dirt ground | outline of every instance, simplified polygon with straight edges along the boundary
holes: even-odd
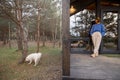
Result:
[[[61,72],[62,72],[61,68],[62,70],[61,65],[61,57],[57,55],[53,55],[45,54],[42,59],[38,67],[36,67],[38,68],[32,71],[29,72],[33,72],[34,73],[30,73],[28,72],[29,76],[27,74],[28,78],[23,79],[26,80],[61,80]],[[27,71],[29,71],[29,70],[25,70]]]

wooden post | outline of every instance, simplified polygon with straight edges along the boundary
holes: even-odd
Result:
[[[96,19],[98,17],[101,19],[101,22],[103,22],[101,18],[102,18],[103,15],[103,13],[101,14],[101,5],[100,5],[100,0],[96,0],[96,10],[95,11],[96,11]],[[101,41],[100,49],[99,50],[101,54],[103,50],[103,40]],[[101,15],[102,15],[102,16]]]
[[[120,52],[120,10],[119,8],[118,15],[118,47],[117,47]]]
[[[102,17],[100,15],[102,14],[100,14],[101,12],[100,0],[96,0],[96,17]]]
[[[70,6],[70,0],[62,0],[62,68],[63,72],[62,75],[65,76],[69,76],[70,74],[70,47],[69,42],[70,44],[69,37],[70,37],[69,34],[69,27],[70,21],[69,20],[70,14],[69,10]]]

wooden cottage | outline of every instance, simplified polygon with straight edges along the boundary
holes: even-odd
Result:
[[[62,45],[63,43],[62,51],[63,49],[62,54],[62,68],[63,72],[62,74],[63,76],[63,80],[64,80],[65,77],[67,77],[65,76],[70,77],[70,57],[71,49],[70,45],[71,43],[70,30],[69,32],[70,28],[70,16],[73,15],[78,12],[83,10],[84,9],[92,10],[95,11],[96,17],[100,17],[101,18],[101,22],[103,22],[103,16],[105,12],[113,12],[117,13],[117,29],[116,33],[117,31],[116,43],[116,47],[115,49],[107,48],[109,49],[104,49],[104,43],[103,41],[101,46],[100,50],[101,48],[100,52],[103,53],[120,53],[120,1],[118,0],[62,0],[62,27],[63,35],[62,39],[63,41]],[[81,37],[78,39],[83,40],[87,39],[87,37],[85,37],[83,38]],[[70,8],[74,8],[76,10],[72,10],[71,14],[70,12]]]

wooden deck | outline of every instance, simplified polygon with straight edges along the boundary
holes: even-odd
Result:
[[[111,58],[103,56],[101,56],[101,55],[95,58],[90,57],[90,55],[88,54],[71,54],[70,59],[71,57],[70,61],[71,65],[70,66],[70,76],[68,77],[66,77],[62,80],[89,80],[87,79],[92,80],[120,80],[120,58]]]

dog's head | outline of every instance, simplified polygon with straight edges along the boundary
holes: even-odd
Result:
[[[29,61],[29,59],[30,58],[26,57],[25,61]]]

